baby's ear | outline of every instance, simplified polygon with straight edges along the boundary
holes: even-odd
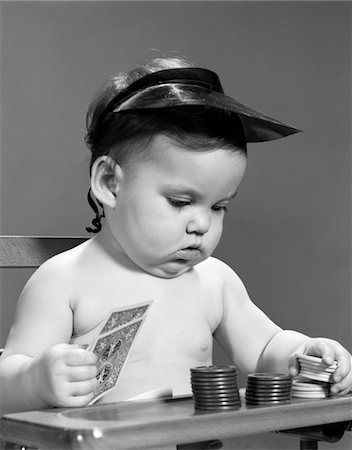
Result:
[[[116,198],[122,178],[122,168],[110,157],[105,155],[96,159],[92,166],[91,175],[91,189],[95,197],[103,204],[112,208],[115,206]]]

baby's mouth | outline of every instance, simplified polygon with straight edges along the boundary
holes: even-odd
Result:
[[[199,257],[200,253],[201,253],[199,248],[198,247],[194,247],[190,246],[189,247],[182,249],[181,249],[176,252],[176,256],[178,259],[187,260],[191,260],[196,258]]]

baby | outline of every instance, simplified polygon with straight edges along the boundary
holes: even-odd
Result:
[[[214,336],[238,370],[245,374],[259,371],[297,374],[296,352],[320,356],[327,365],[338,362],[332,392],[341,395],[349,391],[352,384],[351,356],[343,346],[331,339],[312,338],[291,330],[283,330],[269,319],[251,300],[242,282],[228,265],[211,256],[221,237],[225,213],[237,195],[246,167],[246,143],[274,139],[290,135],[298,130],[253,110],[224,94],[218,77],[214,72],[197,68],[180,59],[159,58],[130,72],[115,77],[91,104],[88,112],[86,141],[91,151],[91,185],[88,198],[96,214],[91,231],[96,234],[88,241],[47,261],[31,277],[21,295],[13,324],[0,363],[0,375],[3,413],[57,406],[77,407],[86,405],[92,400],[97,384],[96,355],[86,349],[111,310],[152,301],[143,325],[135,340],[116,387],[99,400],[105,402],[126,400],[152,390],[172,389],[173,395],[191,394],[190,367],[212,365],[212,345]]]

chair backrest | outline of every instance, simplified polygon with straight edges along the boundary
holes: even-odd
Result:
[[[15,236],[8,235],[4,236],[0,236],[0,268],[36,268],[52,256],[74,247],[90,238],[86,237],[61,237],[57,236],[53,237],[31,236]],[[0,347],[0,356],[3,350]]]
[[[0,236],[0,268],[33,268],[37,267],[51,257],[57,254],[74,247],[90,238],[87,237],[61,237],[57,236],[53,237],[33,236],[8,236]]]

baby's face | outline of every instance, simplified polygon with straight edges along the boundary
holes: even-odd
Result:
[[[106,211],[109,229],[119,247],[134,263],[149,273],[160,277],[171,278],[179,276],[210,256],[215,249],[222,234],[225,209],[236,193],[245,171],[247,157],[239,152],[234,153],[227,149],[217,148],[211,151],[192,151],[182,148],[170,138],[159,134],[150,142],[146,157],[132,164],[130,168],[123,169],[123,174],[116,200],[116,208]]]

